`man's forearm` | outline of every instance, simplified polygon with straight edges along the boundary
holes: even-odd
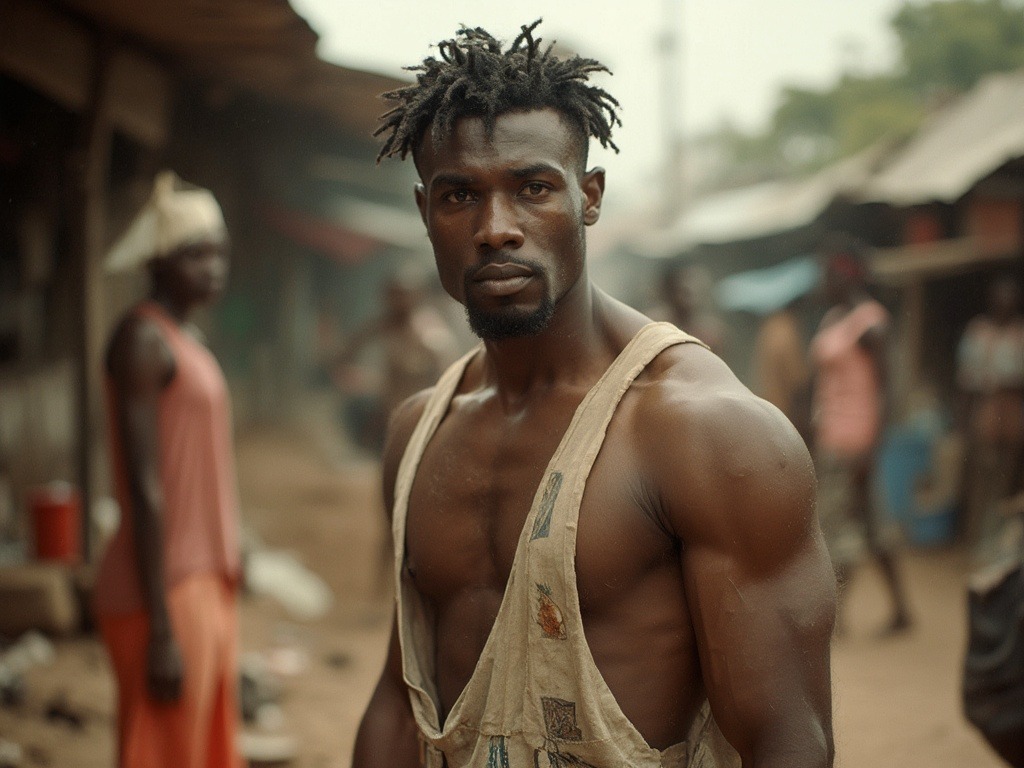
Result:
[[[743,759],[743,768],[832,768],[836,757],[836,751],[831,724],[831,713],[823,701],[817,706],[802,706],[792,702],[788,706],[792,715],[777,722],[760,735],[753,746],[751,760]],[[808,702],[814,695],[808,694]],[[779,707],[786,707],[779,701]]]
[[[352,764],[352,768],[420,768],[420,749],[416,725],[404,690],[396,690],[390,681],[382,680],[372,698],[357,733]]]
[[[153,636],[165,637],[171,635],[171,629],[166,600],[166,586],[164,576],[164,560],[162,500],[160,492],[139,487],[133,494],[133,530],[138,572],[144,605],[150,621],[151,632]]]
[[[834,761],[834,746],[831,728],[817,722],[805,723],[799,729],[793,728],[787,734],[778,736],[770,742],[758,746],[751,757],[742,761],[743,768],[832,768]]]

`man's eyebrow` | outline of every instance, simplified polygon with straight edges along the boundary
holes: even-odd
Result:
[[[473,177],[468,175],[452,173],[442,173],[435,176],[431,181],[431,186],[448,186],[455,187],[470,186],[473,182]]]
[[[510,171],[510,175],[516,178],[526,178],[537,175],[548,174],[554,174],[560,176],[564,175],[563,171],[558,167],[548,163],[543,162],[539,162],[521,168],[517,168]]]

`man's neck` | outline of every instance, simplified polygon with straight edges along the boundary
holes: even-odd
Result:
[[[169,291],[162,289],[159,285],[155,285],[150,294],[149,299],[163,308],[166,313],[180,325],[185,324],[191,311],[191,306],[176,301]]]
[[[485,341],[485,381],[496,389],[505,409],[514,410],[535,394],[559,385],[581,384],[588,387],[596,381],[619,352],[606,316],[608,298],[594,287],[583,275],[579,282],[557,303],[555,311],[547,327],[535,335],[508,339]]]
[[[989,315],[993,323],[993,324],[1001,328],[1006,328],[1020,323],[1021,319],[1022,319],[1020,315],[1013,313],[994,313]]]
[[[839,299],[838,305],[848,311],[851,311],[872,298],[864,289],[852,289]]]

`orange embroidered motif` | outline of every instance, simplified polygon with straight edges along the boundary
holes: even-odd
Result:
[[[566,633],[560,609],[551,597],[552,591],[548,585],[537,583],[538,595],[538,608],[536,620],[547,638],[566,640]]]

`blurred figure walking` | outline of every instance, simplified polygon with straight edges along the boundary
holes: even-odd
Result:
[[[383,312],[354,333],[337,357],[334,366],[336,383],[349,394],[345,417],[346,427],[357,444],[379,457],[383,449],[388,419],[395,407],[414,394],[433,385],[442,372],[458,357],[459,351],[453,334],[444,317],[425,301],[423,276],[412,268],[399,269],[384,284],[382,294]],[[370,347],[379,348],[379,376],[368,376],[355,361]]]
[[[235,592],[240,572],[238,508],[228,389],[220,368],[189,319],[195,309],[212,301],[223,289],[227,273],[227,236],[219,204],[207,190],[181,189],[173,173],[159,175],[151,198],[107,259],[110,270],[148,267],[151,279],[150,296],[127,313],[113,332],[106,358],[110,442],[116,494],[123,513],[121,523],[101,561],[95,595],[98,622],[117,678],[119,767],[124,768],[234,768],[242,764],[236,752],[238,627]]]
[[[866,292],[866,268],[858,249],[852,245],[830,246],[826,253],[825,290],[830,306],[810,346],[811,358],[815,371],[813,410],[814,443],[818,476],[818,510],[841,589],[849,580],[852,570],[867,551],[879,565],[891,595],[893,614],[885,633],[901,632],[910,626],[910,617],[893,550],[893,537],[882,521],[874,487],[876,455],[886,421],[886,341],[889,318],[887,311]]]
[[[1020,291],[1017,283],[1011,276],[1001,276],[990,285],[988,312],[975,318],[968,324],[957,349],[957,380],[960,390],[963,427],[967,442],[966,515],[964,530],[974,558],[980,566],[999,558],[1001,534],[1008,519],[1002,512],[1002,502],[1020,490],[1021,461],[1024,456],[1024,319],[1020,312]]]

